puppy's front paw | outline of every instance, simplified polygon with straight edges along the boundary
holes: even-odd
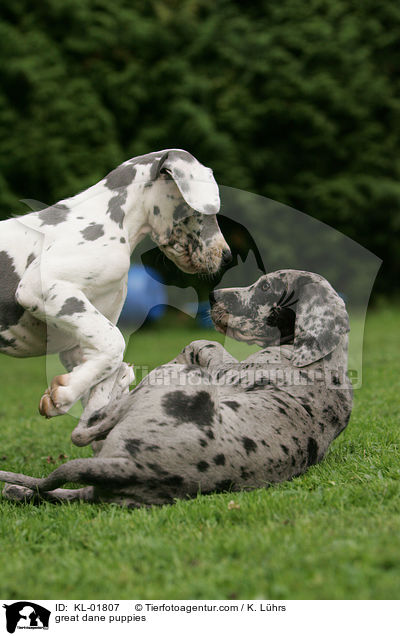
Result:
[[[202,350],[206,347],[210,346],[211,342],[204,340],[196,340],[187,345],[177,357],[176,360],[180,363],[184,363],[192,365],[198,365],[202,366],[208,358],[202,355]]]
[[[129,392],[129,386],[134,382],[135,378],[135,374],[132,365],[128,363],[122,362],[116,381],[117,388],[116,392],[122,395]]]
[[[196,362],[197,351],[193,345],[193,343],[188,344],[184,348],[178,355],[175,359],[177,363],[184,364],[195,364]]]
[[[72,398],[70,390],[68,386],[69,380],[69,374],[57,375],[53,380],[51,384],[42,397],[39,404],[39,413],[47,418],[65,414],[75,402]]]

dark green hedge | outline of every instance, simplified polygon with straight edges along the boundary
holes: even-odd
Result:
[[[31,197],[48,203],[86,188],[127,157],[167,147],[184,147],[213,168],[219,183],[256,192],[291,205],[333,225],[385,259],[386,277],[380,281],[382,291],[392,291],[400,279],[400,160],[399,155],[400,113],[400,5],[390,0],[290,0],[243,3],[238,0],[167,0],[135,2],[124,0],[43,0],[36,4],[26,0],[2,0],[0,18],[0,217],[24,210],[18,199]]]

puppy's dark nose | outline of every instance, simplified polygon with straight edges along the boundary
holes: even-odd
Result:
[[[214,292],[211,292],[209,295],[209,299],[211,307],[214,303],[215,304],[216,301]]]
[[[225,266],[229,264],[232,260],[232,254],[230,250],[229,249],[225,249],[222,253],[222,264]]]

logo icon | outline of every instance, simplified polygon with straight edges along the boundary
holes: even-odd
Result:
[[[29,601],[21,601],[8,605],[4,604],[3,606],[6,611],[6,623],[7,631],[12,634],[15,632],[16,628],[21,629],[48,629],[49,620],[51,612],[45,608],[39,605]]]

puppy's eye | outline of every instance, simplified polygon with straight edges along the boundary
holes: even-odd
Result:
[[[270,288],[270,286],[268,282],[267,281],[263,281],[261,284],[261,290],[264,292],[268,291]]]

